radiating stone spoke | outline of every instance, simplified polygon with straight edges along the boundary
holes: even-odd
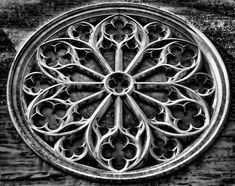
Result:
[[[167,82],[135,82],[134,85],[137,91],[138,90],[147,90],[145,91],[150,90],[158,90],[160,88],[165,86],[165,87],[173,85],[173,83]]]
[[[125,101],[128,105],[129,107],[136,116],[138,119],[141,127],[137,133],[135,142],[140,150],[137,161],[136,160],[135,165],[142,161],[142,160],[146,155],[148,153],[148,149],[150,145],[151,136],[150,132],[151,130],[148,125],[149,121],[145,114],[144,113],[132,97],[128,94],[127,95]],[[143,135],[146,137],[143,146],[141,146],[141,143],[143,143]]]
[[[134,79],[138,81],[145,78],[145,77],[149,76],[155,72],[158,67],[159,69],[159,65],[156,65],[152,67],[143,71],[144,72],[141,72],[133,76]]]
[[[95,78],[96,79],[103,80],[105,76],[96,71],[93,70],[89,68],[82,65],[79,65],[78,67],[80,70],[88,75],[89,75]]]
[[[116,50],[115,57],[115,71],[122,71],[123,69],[123,58],[122,49],[121,48],[117,48]]]
[[[150,102],[153,104],[158,104],[162,106],[163,108],[165,106],[164,102],[158,101],[160,100],[154,99],[154,98],[142,93],[138,91],[133,91],[133,93],[137,94],[143,99],[145,100],[143,101]]]
[[[92,103],[93,102],[101,98],[105,95],[105,91],[103,90],[100,91],[96,93],[92,94],[91,95],[84,98],[73,103],[73,105],[86,104]]]
[[[115,101],[115,115],[114,126],[118,128],[122,128],[123,126],[123,102],[120,96],[118,96]]]
[[[100,65],[106,68],[108,72],[109,73],[113,72],[113,71],[109,64],[106,60],[100,53],[97,49],[94,49],[94,51],[97,55],[97,56],[99,59]]]
[[[105,97],[105,98],[99,105],[92,115],[89,119],[89,124],[86,134],[86,138],[87,142],[93,142],[92,141],[91,137],[91,132],[93,125],[94,127],[94,122],[98,122],[101,118],[103,115],[107,110],[111,104],[113,100],[112,96],[110,93],[109,95]],[[89,146],[90,150],[93,151],[91,150],[95,147],[90,143]]]
[[[99,120],[102,116],[107,110],[111,103],[113,99],[112,100],[112,95],[109,94],[109,95],[104,98],[104,99],[100,104],[92,115],[90,119],[89,117],[89,122],[90,124],[96,120]]]
[[[66,84],[70,86],[76,86],[77,89],[84,90],[91,90],[89,91],[93,90],[95,91],[100,90],[102,89],[104,85],[103,82],[71,82],[67,83],[63,83],[66,85]]]
[[[179,80],[181,81],[181,77],[183,79],[185,73],[186,75],[187,71],[189,71],[195,68],[195,66],[182,69],[183,68],[178,68],[171,65],[163,64],[158,64],[137,74],[136,73],[133,77],[136,81],[140,81],[149,77],[158,76],[158,79],[155,80],[161,82],[172,81],[178,82],[176,81]]]
[[[133,112],[139,120],[140,121],[142,121],[148,123],[148,120],[143,112],[139,107],[138,105],[133,98],[129,95],[127,95],[125,101],[126,99],[127,104],[129,105]]]

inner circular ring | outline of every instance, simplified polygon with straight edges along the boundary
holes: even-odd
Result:
[[[112,94],[122,96],[120,95],[124,95],[132,90],[133,86],[133,81],[132,77],[128,74],[123,72],[115,72],[110,74],[105,78],[105,82],[104,83],[106,91]]]

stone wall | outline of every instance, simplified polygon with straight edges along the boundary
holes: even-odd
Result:
[[[8,73],[12,62],[16,53],[20,48],[22,44],[34,31],[48,20],[67,10],[87,4],[102,2],[102,0],[98,1],[88,0],[85,1],[71,0],[3,0],[0,3],[0,185],[20,185],[24,186],[29,185],[45,186],[62,185],[91,185],[95,186],[108,184],[97,183],[77,178],[60,171],[56,169],[39,158],[26,146],[14,128],[7,110],[6,93],[6,85]],[[195,161],[190,164],[179,171],[168,176],[137,185],[201,185],[235,185],[235,91],[235,8],[235,4],[233,0],[184,0],[186,1],[176,0],[172,1],[168,0],[144,0],[139,3],[147,3],[171,11],[189,21],[201,30],[213,43],[217,48],[221,55],[226,65],[229,74],[231,86],[231,107],[228,119],[223,130],[213,145],[201,156]]]

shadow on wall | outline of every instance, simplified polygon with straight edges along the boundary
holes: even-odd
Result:
[[[28,1],[24,2],[24,1],[13,0],[9,3],[0,3],[0,23],[1,27],[9,27],[24,28],[28,28],[33,29],[31,28],[37,27],[45,21],[54,16],[60,13],[70,9],[73,7],[75,7],[90,3],[93,0],[36,0]]]
[[[32,0],[28,1],[20,0],[10,0],[9,2],[7,1],[0,2],[0,23],[1,27],[6,27],[29,28],[33,28],[37,27],[44,22],[58,14],[70,9],[76,7],[91,3],[104,2],[106,0]],[[128,2],[135,2],[146,3],[154,5],[160,5],[162,4],[170,6],[179,7],[187,7],[196,9],[202,11],[208,11],[219,14],[224,15],[235,15],[235,2],[228,0],[220,0],[213,2],[205,0],[187,0],[183,1],[179,0],[143,0],[139,1],[131,0],[122,0]],[[114,1],[108,1],[111,2],[116,2]]]
[[[233,35],[225,32],[220,31],[219,29],[217,30],[209,29],[211,30],[205,30],[204,33],[211,41],[216,48],[220,54],[225,64],[228,74],[230,83],[230,87],[235,87],[235,59],[232,55],[228,53],[227,49],[222,46],[225,46],[228,41],[229,43],[229,40],[232,40]],[[233,88],[232,88],[230,93],[231,95],[231,102],[230,111],[228,117],[228,121],[235,121],[235,108],[233,102],[234,104],[235,98],[235,89]]]

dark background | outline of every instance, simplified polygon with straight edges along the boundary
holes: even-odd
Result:
[[[28,186],[26,185],[49,186],[69,185],[90,186],[107,185],[77,178],[60,171],[54,168],[36,156],[24,143],[14,128],[7,110],[6,95],[6,85],[8,73],[12,62],[17,52],[27,38],[43,24],[52,18],[67,10],[88,4],[92,4],[105,1],[83,0],[85,1],[73,0],[0,0],[0,185],[12,186],[17,185]],[[226,65],[229,75],[231,86],[231,95],[232,95],[230,112],[226,123],[224,129],[210,148],[201,156],[187,166],[168,176],[147,182],[136,184],[141,186],[172,185],[202,185],[235,185],[235,98],[234,98],[235,84],[235,4],[234,0],[156,0],[133,1],[136,2],[150,4],[175,13],[190,22],[201,30],[213,43],[220,53]]]

